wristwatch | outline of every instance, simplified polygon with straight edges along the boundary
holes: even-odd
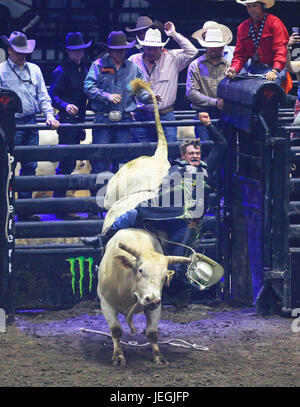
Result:
[[[281,71],[279,68],[272,68],[272,71],[276,71],[278,75]]]

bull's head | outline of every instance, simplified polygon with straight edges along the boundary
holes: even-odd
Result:
[[[192,260],[186,257],[176,256],[165,256],[154,251],[149,251],[145,253],[141,253],[133,247],[131,247],[124,243],[119,243],[119,247],[134,257],[134,261],[131,257],[121,255],[115,256],[116,260],[122,263],[122,267],[132,269],[134,276],[134,282],[133,286],[134,293],[140,305],[147,306],[151,304],[160,304],[163,284],[169,285],[172,278],[175,273],[173,270],[168,270],[168,266],[175,263],[188,263]]]

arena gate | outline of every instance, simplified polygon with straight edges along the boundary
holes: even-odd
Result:
[[[290,128],[282,125],[278,107],[284,96],[279,87],[269,82],[248,80],[230,82],[224,79],[219,88],[219,97],[226,99],[223,121],[225,134],[229,143],[229,151],[224,170],[219,173],[218,188],[210,196],[211,212],[206,216],[202,226],[202,237],[197,244],[197,249],[224,265],[225,273],[224,280],[208,290],[193,296],[194,301],[236,300],[249,306],[256,302],[258,314],[278,311],[278,307],[288,313],[299,304],[299,277],[294,266],[297,262],[299,252],[297,247],[289,247],[290,239],[297,239],[297,225],[289,225],[289,208],[299,209],[299,202],[289,202],[288,190],[297,192],[297,180],[290,179],[289,161],[290,157],[289,134]],[[15,309],[57,309],[70,307],[83,299],[96,299],[97,267],[101,258],[100,250],[88,248],[81,244],[55,244],[15,245],[15,239],[33,239],[92,236],[101,230],[102,220],[22,222],[14,223],[14,209],[17,214],[51,214],[59,212],[88,212],[98,207],[94,197],[72,198],[51,198],[14,200],[14,191],[39,191],[63,189],[88,190],[98,187],[102,188],[108,179],[91,174],[55,176],[9,176],[8,157],[14,157],[15,161],[58,161],[66,157],[83,160],[110,155],[117,159],[132,159],[141,155],[152,155],[156,148],[156,143],[100,145],[13,147],[13,138],[15,130],[14,113],[20,109],[20,102],[12,91],[0,90],[1,156],[1,230],[0,305],[9,316],[13,316]],[[195,112],[176,112],[176,121],[164,124],[172,126],[190,126],[197,123],[191,119]],[[117,126],[128,127],[153,125],[153,122],[128,124],[95,124],[88,121],[83,124],[77,124],[73,126],[86,128]],[[178,156],[178,142],[169,144],[169,155],[172,159]],[[212,142],[205,142],[202,147],[203,155],[208,155]],[[296,147],[292,147],[292,156],[297,157]],[[47,129],[46,125],[38,125],[39,130]],[[8,240],[8,230],[13,233]],[[36,127],[27,125],[18,128]]]
[[[51,219],[40,222],[14,222],[14,214],[48,214],[76,212],[85,213],[96,209],[105,213],[104,207],[99,207],[95,197],[23,199],[15,199],[15,194],[11,192],[10,203],[10,226],[13,236],[8,250],[6,239],[6,209],[0,214],[3,221],[2,235],[3,249],[1,254],[3,258],[10,252],[12,267],[3,262],[0,270],[1,276],[0,307],[4,308],[9,315],[13,315],[15,309],[58,309],[70,307],[84,299],[96,300],[97,270],[101,257],[100,250],[85,247],[82,243],[70,244],[53,243],[41,244],[15,244],[15,239],[50,239],[93,236],[100,232],[103,220],[56,221]],[[13,114],[17,108],[11,105],[9,126],[3,129],[12,146],[11,154],[16,162],[23,161],[51,161],[56,162],[66,157],[82,160],[105,157],[109,154],[116,160],[124,158],[132,159],[144,154],[153,155],[156,149],[156,143],[143,143],[100,145],[58,146],[14,147],[12,142],[15,129]],[[16,176],[11,172],[9,186],[13,192],[23,191],[68,190],[89,190],[104,187],[109,178],[108,174],[97,176],[95,174],[73,175]],[[219,241],[216,234],[219,210],[218,205],[219,200],[217,191],[210,196],[212,210],[203,225],[203,238],[197,242],[198,248],[211,257],[217,259]],[[129,127],[145,125],[153,126],[154,122],[127,124],[122,123],[104,124],[91,123],[90,116],[84,124],[78,124],[73,126],[87,128],[116,126]],[[215,286],[205,292],[203,299],[214,300],[221,297],[221,286]],[[169,158],[177,158],[179,142],[169,143]],[[190,126],[198,122],[191,120],[176,120],[169,125]],[[176,112],[176,118],[192,119],[194,113]],[[8,107],[1,104],[0,123],[7,117]],[[202,149],[204,157],[209,152],[212,142],[206,142]],[[7,175],[3,172],[3,190],[7,189]],[[4,153],[3,170],[8,172],[6,155]],[[37,125],[22,125],[19,129],[37,128]],[[50,129],[45,125],[38,125],[39,130]],[[61,124],[62,127],[70,127],[70,124]],[[2,194],[3,203],[7,202]]]
[[[226,274],[226,291],[227,297],[250,305],[255,304],[258,315],[279,312],[290,316],[293,309],[300,306],[300,230],[299,226],[300,192],[300,184],[291,171],[298,159],[299,148],[291,146],[290,131],[297,128],[285,125],[293,120],[293,111],[288,109],[279,109],[280,104],[284,105],[286,95],[278,85],[256,78],[239,79],[232,82],[226,78],[219,85],[218,96],[225,99],[223,120],[227,139],[229,143],[229,150],[224,179],[224,234],[223,255]]]

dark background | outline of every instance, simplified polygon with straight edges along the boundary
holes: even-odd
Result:
[[[170,21],[174,22],[177,31],[188,37],[199,49],[199,43],[191,37],[192,33],[203,26],[205,21],[212,20],[226,25],[232,30],[233,38],[231,45],[235,46],[237,26],[248,17],[246,7],[237,3],[233,0],[186,0],[182,1],[166,0],[6,0],[0,2],[0,33],[8,36],[14,29],[26,32],[28,38],[34,38],[37,42],[36,49],[30,58],[40,66],[44,75],[46,84],[49,85],[51,73],[64,56],[64,46],[66,34],[70,32],[82,31],[86,42],[93,39],[93,44],[86,54],[87,65],[98,57],[100,50],[96,44],[99,40],[106,42],[108,34],[113,30],[125,30],[126,26],[134,29],[138,15],[146,15],[163,23]],[[292,26],[300,26],[300,1],[278,1],[269,11],[280,18],[284,22],[290,34]],[[186,107],[185,92],[180,93],[180,89],[184,87],[186,75],[186,69],[179,76],[179,90],[180,94],[178,98],[182,103],[178,104],[178,109]],[[176,48],[177,44],[172,40],[168,43],[167,48]],[[30,27],[31,22],[37,16],[38,21]],[[127,34],[128,40],[132,39]],[[295,93],[294,88],[291,93]]]

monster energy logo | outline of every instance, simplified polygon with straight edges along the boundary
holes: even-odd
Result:
[[[89,292],[91,292],[92,288],[93,270],[92,265],[93,267],[94,259],[91,257],[86,258],[82,256],[79,257],[66,259],[70,264],[70,271],[72,276],[72,280],[71,282],[73,294],[75,295],[76,277],[76,271],[79,267],[79,284],[80,298],[82,298],[83,294],[83,283],[85,272],[85,263],[88,263],[89,286]],[[78,265],[78,267],[75,266]]]

